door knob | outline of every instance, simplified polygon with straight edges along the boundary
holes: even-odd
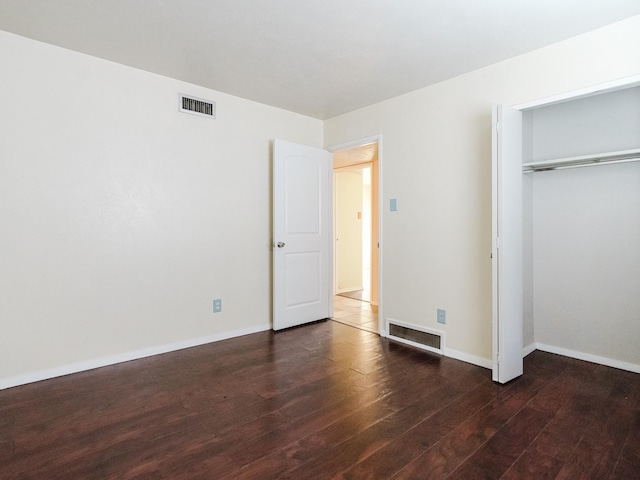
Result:
[[[278,248],[283,248],[285,245],[285,243],[283,242],[278,242],[277,245]]]

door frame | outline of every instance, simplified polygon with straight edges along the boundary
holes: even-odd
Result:
[[[377,160],[378,176],[377,188],[378,192],[377,204],[378,208],[378,227],[377,231],[378,237],[378,247],[377,251],[378,267],[378,276],[377,280],[378,292],[378,331],[379,335],[385,337],[387,336],[385,319],[384,315],[383,268],[383,208],[384,204],[383,199],[383,150],[382,135],[378,134],[353,140],[325,147],[332,154],[341,150],[345,150],[371,143],[377,142],[378,146],[378,156]],[[334,279],[332,274],[331,283],[331,291],[335,291]]]
[[[542,98],[535,100],[518,104],[511,105],[511,108],[522,111],[568,101],[576,100],[580,98],[632,87],[636,86],[640,86],[640,74],[631,76],[585,87],[560,94]]]

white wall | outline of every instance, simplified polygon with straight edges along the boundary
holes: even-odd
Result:
[[[0,32],[0,297],[0,388],[139,352],[154,352],[173,345],[267,328],[270,321],[270,139],[277,138],[315,146],[323,144],[322,123],[317,120]],[[382,307],[386,317],[436,327],[436,308],[447,308],[447,346],[450,353],[485,364],[491,356],[491,215],[490,108],[495,103],[517,104],[640,73],[640,16],[610,26],[324,122],[324,145],[334,145],[380,133],[383,137],[384,193],[383,231],[384,271]],[[218,119],[213,121],[176,112],[178,91],[217,101]],[[212,298],[223,298],[223,313],[212,315]],[[398,198],[398,212],[388,212],[389,198]]]
[[[574,38],[336,118],[325,121],[325,145],[332,145],[380,133],[384,138],[382,151],[384,196],[383,229],[383,287],[381,307],[385,317],[437,328],[436,308],[447,308],[446,342],[449,354],[490,366],[491,347],[491,105],[499,103],[515,105],[640,73],[640,16]],[[398,198],[398,212],[389,212],[389,198]]]
[[[545,348],[562,349],[640,366],[640,163],[632,163],[534,173],[533,212],[534,307],[535,340]]]
[[[523,115],[524,124],[528,126],[530,139],[525,143],[530,147],[529,158],[524,158],[524,162],[538,161],[583,155],[640,148],[640,87],[632,87],[525,111]]]
[[[271,296],[271,141],[276,138],[322,147],[322,125],[320,121],[70,51],[0,32],[0,285],[0,387],[185,344],[270,328]],[[217,121],[178,112],[178,92],[217,101]],[[212,314],[213,298],[222,298],[223,313]]]

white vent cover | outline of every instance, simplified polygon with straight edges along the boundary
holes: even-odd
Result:
[[[387,326],[388,338],[419,348],[444,355],[444,332],[401,322],[395,320],[387,319]]]
[[[216,104],[212,101],[191,96],[180,93],[179,96],[179,111],[183,112],[215,119],[216,117]]]

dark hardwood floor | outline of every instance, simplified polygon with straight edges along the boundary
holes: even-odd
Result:
[[[640,375],[537,351],[525,359],[525,375],[503,387],[492,383],[489,370],[389,342],[375,335],[331,320],[278,333],[265,332],[0,391],[0,479],[420,479],[636,479],[640,478]]]

